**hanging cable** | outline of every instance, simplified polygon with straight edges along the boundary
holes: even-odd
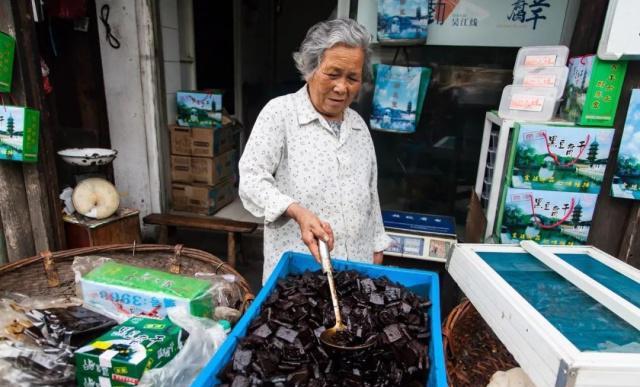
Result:
[[[100,20],[103,24],[106,34],[106,39],[110,46],[115,49],[119,49],[121,45],[119,40],[112,34],[112,29],[108,21],[110,12],[110,7],[108,4],[104,4],[101,8],[100,16]]]

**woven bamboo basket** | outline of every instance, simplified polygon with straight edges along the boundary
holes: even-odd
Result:
[[[186,248],[181,245],[174,246],[149,244],[118,244],[66,250],[54,252],[45,252],[33,257],[22,259],[0,267],[0,290],[20,293],[30,296],[75,296],[74,274],[71,268],[74,258],[80,256],[101,256],[111,258],[117,261],[142,267],[146,267],[183,275],[192,276],[198,272],[207,272],[219,274],[235,274],[243,294],[242,313],[254,298],[249,284],[236,270],[212,254],[196,249]]]
[[[470,302],[465,300],[455,307],[449,315],[443,325],[443,340],[444,350],[447,366],[447,374],[449,385],[453,387],[480,386],[486,386],[489,382],[492,375],[497,371],[505,371],[518,366],[518,364],[510,353],[493,332]]]

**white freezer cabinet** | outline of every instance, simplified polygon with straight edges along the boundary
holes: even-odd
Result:
[[[516,245],[456,244],[447,265],[448,271],[488,324],[537,386],[608,386],[640,386],[640,271],[593,247],[585,246],[565,247],[543,246],[527,241]]]

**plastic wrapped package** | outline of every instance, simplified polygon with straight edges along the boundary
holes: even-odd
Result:
[[[522,67],[545,67],[562,66],[566,65],[569,53],[568,47],[559,45],[560,46],[533,46],[521,47],[518,52],[516,59],[515,69]]]
[[[186,386],[191,384],[201,370],[213,356],[219,347],[226,339],[229,328],[223,321],[217,322],[209,319],[194,317],[183,307],[168,308],[168,317],[172,322],[188,332],[189,336],[180,352],[168,363],[162,367],[146,371],[140,381],[139,386],[158,387]]]
[[[173,274],[158,270],[119,263],[114,260],[102,259],[98,257],[77,257],[72,267],[75,273],[78,295],[82,297],[85,307],[115,319],[121,323],[134,316],[157,318],[165,318],[167,308],[183,305],[195,316],[206,317],[213,317],[212,286],[210,282],[202,279]]]
[[[538,87],[534,88],[520,86],[508,85],[504,88],[499,108],[499,116],[504,119],[534,121],[546,122],[552,119],[560,103],[556,99],[556,88],[542,88]]]
[[[213,298],[213,302],[216,307],[221,306],[238,309],[241,305],[243,299],[241,290],[234,275],[229,274],[217,275],[219,274],[197,272],[194,277],[205,280],[211,283],[211,293]]]
[[[36,385],[57,386],[67,386],[73,383],[75,377],[74,368],[70,363],[73,355],[73,351],[54,348],[45,349],[26,345],[22,343],[4,341],[0,343],[0,385],[15,386],[23,387]]]
[[[537,87],[554,88],[556,91],[556,99],[562,98],[567,80],[568,74],[568,68],[565,66],[556,66],[552,67],[524,68],[519,68],[514,71],[514,76],[513,85],[528,87]]]

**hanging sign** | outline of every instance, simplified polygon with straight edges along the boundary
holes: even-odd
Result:
[[[573,0],[427,0],[426,20],[427,26],[427,45],[493,46],[516,47],[525,46],[568,44],[573,30],[579,4]],[[378,31],[378,0],[359,0],[357,20],[371,31]]]

